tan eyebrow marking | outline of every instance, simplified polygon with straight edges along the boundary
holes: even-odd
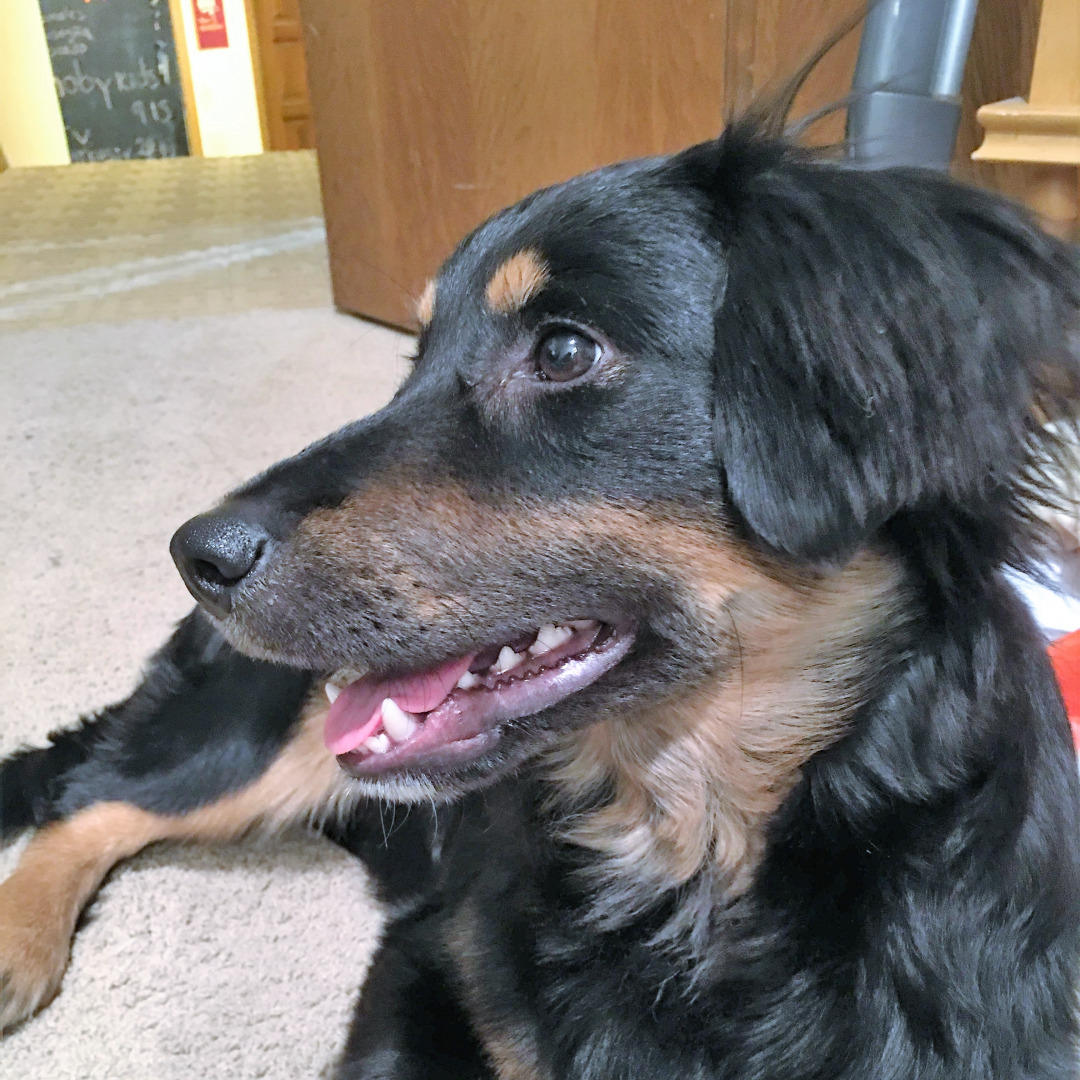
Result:
[[[428,280],[422,293],[415,303],[414,308],[416,317],[422,328],[426,328],[432,320],[434,312],[436,295],[436,283],[434,278]]]
[[[528,249],[516,254],[505,261],[495,272],[488,284],[486,294],[489,306],[494,312],[509,313],[518,310],[544,287],[550,276],[548,269],[538,252]]]

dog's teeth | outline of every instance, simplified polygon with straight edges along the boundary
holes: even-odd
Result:
[[[456,687],[467,690],[472,688],[480,683],[481,679],[476,674],[466,671],[456,683]]]
[[[495,674],[502,674],[512,669],[520,664],[523,660],[524,656],[517,653],[508,646],[503,646],[492,669]]]
[[[345,667],[334,672],[325,685],[325,694],[332,705],[341,691],[352,683],[361,679],[362,675],[353,669]]]
[[[329,678],[328,683],[335,685],[338,689],[342,689],[363,677],[360,673],[353,669],[347,667],[343,667],[334,672]]]
[[[557,648],[573,635],[573,631],[567,627],[550,625],[544,625],[539,630],[536,641],[528,650],[531,655],[538,656]]]
[[[415,716],[402,710],[391,698],[383,700],[381,707],[382,720],[385,733],[395,742],[402,742],[411,736],[419,727],[419,722]]]
[[[391,747],[391,740],[385,733],[376,734],[363,741],[362,745],[374,753],[379,754],[385,754]]]

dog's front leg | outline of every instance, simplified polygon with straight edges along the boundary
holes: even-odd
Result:
[[[441,962],[440,951],[425,931],[423,921],[392,927],[366,978],[336,1080],[496,1080],[497,1076],[524,1078],[526,1074],[496,1073],[460,1000],[460,994]]]
[[[78,916],[112,866],[149,844],[163,839],[204,840],[232,839],[256,825],[279,826],[319,811],[334,798],[341,773],[320,739],[326,704],[311,695],[309,676],[245,658],[231,649],[198,612],[185,620],[158,656],[132,697],[72,730],[55,733],[48,748],[24,751],[0,764],[0,835],[10,836],[30,825],[38,827],[12,875],[0,885],[0,1029],[16,1023],[49,1001],[59,988]]]

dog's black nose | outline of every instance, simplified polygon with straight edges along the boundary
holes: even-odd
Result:
[[[233,510],[224,507],[189,520],[174,535],[170,544],[170,552],[187,587],[198,602],[215,615],[223,618],[231,609],[234,589],[253,571],[263,553],[270,535],[262,526]]]

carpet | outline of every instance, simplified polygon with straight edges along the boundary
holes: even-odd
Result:
[[[57,324],[0,335],[0,426],[4,448],[0,490],[0,754],[42,739],[49,729],[128,694],[144,660],[192,605],[166,553],[169,535],[187,517],[208,507],[229,488],[310,441],[386,402],[403,373],[411,339],[320,307],[90,323],[58,317]],[[342,1045],[351,1006],[380,933],[381,918],[360,865],[323,839],[296,833],[278,839],[204,848],[158,845],[120,867],[106,883],[76,939],[61,996],[0,1042],[0,1076],[26,1080],[153,1080],[317,1077],[326,1075]],[[0,853],[0,876],[10,871],[21,844]]]
[[[299,151],[230,158],[184,158],[86,163],[71,167],[12,169],[0,174],[0,332],[18,329],[182,315],[240,313],[261,308],[294,309],[330,306],[330,287],[315,153]]]

